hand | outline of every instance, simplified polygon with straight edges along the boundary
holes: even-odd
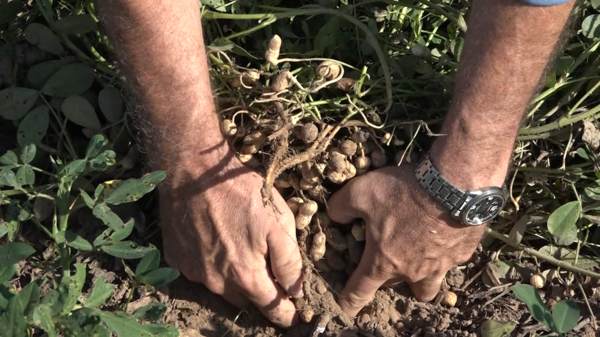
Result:
[[[273,191],[274,203],[283,214],[277,214],[271,206],[263,206],[260,190],[264,181],[259,175],[243,165],[230,153],[222,166],[216,165],[206,171],[189,176],[195,169],[187,170],[179,168],[172,175],[174,182],[160,190],[160,210],[164,244],[165,258],[168,264],[180,270],[183,275],[193,281],[203,283],[209,290],[224,297],[227,301],[240,308],[245,308],[251,303],[255,304],[268,319],[283,327],[290,327],[296,320],[295,308],[288,296],[302,297],[301,258],[296,240],[294,216],[280,195]],[[183,163],[188,167],[198,167],[193,163]]]
[[[434,298],[438,292],[443,278],[450,268],[469,259],[483,235],[484,226],[474,227],[464,227],[451,217],[446,209],[436,203],[419,184],[415,177],[413,166],[404,166],[398,167],[388,167],[372,171],[351,181],[328,200],[328,214],[333,221],[345,224],[357,218],[366,220],[366,246],[361,260],[339,297],[339,303],[343,311],[352,316],[356,315],[374,296],[379,287],[405,281],[409,284],[411,289],[418,300],[428,301]]]

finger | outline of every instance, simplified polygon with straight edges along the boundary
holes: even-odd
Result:
[[[278,286],[265,267],[259,271],[255,272],[252,277],[246,278],[249,281],[242,285],[242,291],[249,300],[262,312],[264,316],[272,322],[282,327],[290,327],[298,322],[298,318],[294,304],[290,300],[285,292]]]
[[[362,210],[365,209],[364,202],[369,199],[365,194],[371,190],[361,188],[362,182],[365,178],[366,175],[352,179],[341,189],[330,197],[330,198],[327,202],[327,212],[329,216],[334,222],[346,224],[357,218],[363,218],[364,214]]]
[[[409,285],[412,291],[415,296],[419,301],[426,302],[430,301],[435,298],[440,289],[444,274],[442,273],[429,276],[420,281],[413,283]]]
[[[339,297],[338,301],[341,308],[344,312],[353,317],[367,304],[372,300],[376,292],[386,281],[386,277],[382,275],[381,270],[374,262],[372,257],[375,255],[371,252],[368,245],[357,268],[353,273]]]
[[[226,289],[222,295],[225,300],[234,306],[240,309],[246,309],[250,307],[251,303],[245,295],[238,291],[236,291],[232,289]]]
[[[267,241],[271,265],[271,269],[277,281],[290,297],[298,298],[303,297],[301,272],[302,268],[302,260],[296,238],[295,225],[295,221],[291,212],[287,213],[280,217],[281,221],[274,224],[267,237]],[[287,207],[281,198],[282,205],[279,205],[280,208]]]

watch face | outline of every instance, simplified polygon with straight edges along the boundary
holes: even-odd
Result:
[[[500,213],[505,204],[504,197],[495,193],[476,197],[467,207],[464,211],[465,212],[464,217],[465,222],[470,225],[481,225],[491,220]]]

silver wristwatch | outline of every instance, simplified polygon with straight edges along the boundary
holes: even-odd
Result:
[[[508,196],[506,188],[490,187],[469,191],[463,191],[455,187],[445,179],[435,167],[431,161],[428,154],[419,165],[416,170],[416,176],[421,185],[440,203],[450,210],[453,217],[459,220],[465,225],[476,226],[484,224],[495,218],[502,210],[507,200]]]

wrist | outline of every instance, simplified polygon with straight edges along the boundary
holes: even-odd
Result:
[[[505,181],[509,165],[515,137],[505,131],[513,128],[503,128],[496,125],[488,128],[482,123],[471,125],[450,116],[454,121],[445,124],[442,131],[443,135],[435,141],[430,152],[430,159],[442,176],[456,187],[464,191],[477,189],[492,186],[502,186]]]

